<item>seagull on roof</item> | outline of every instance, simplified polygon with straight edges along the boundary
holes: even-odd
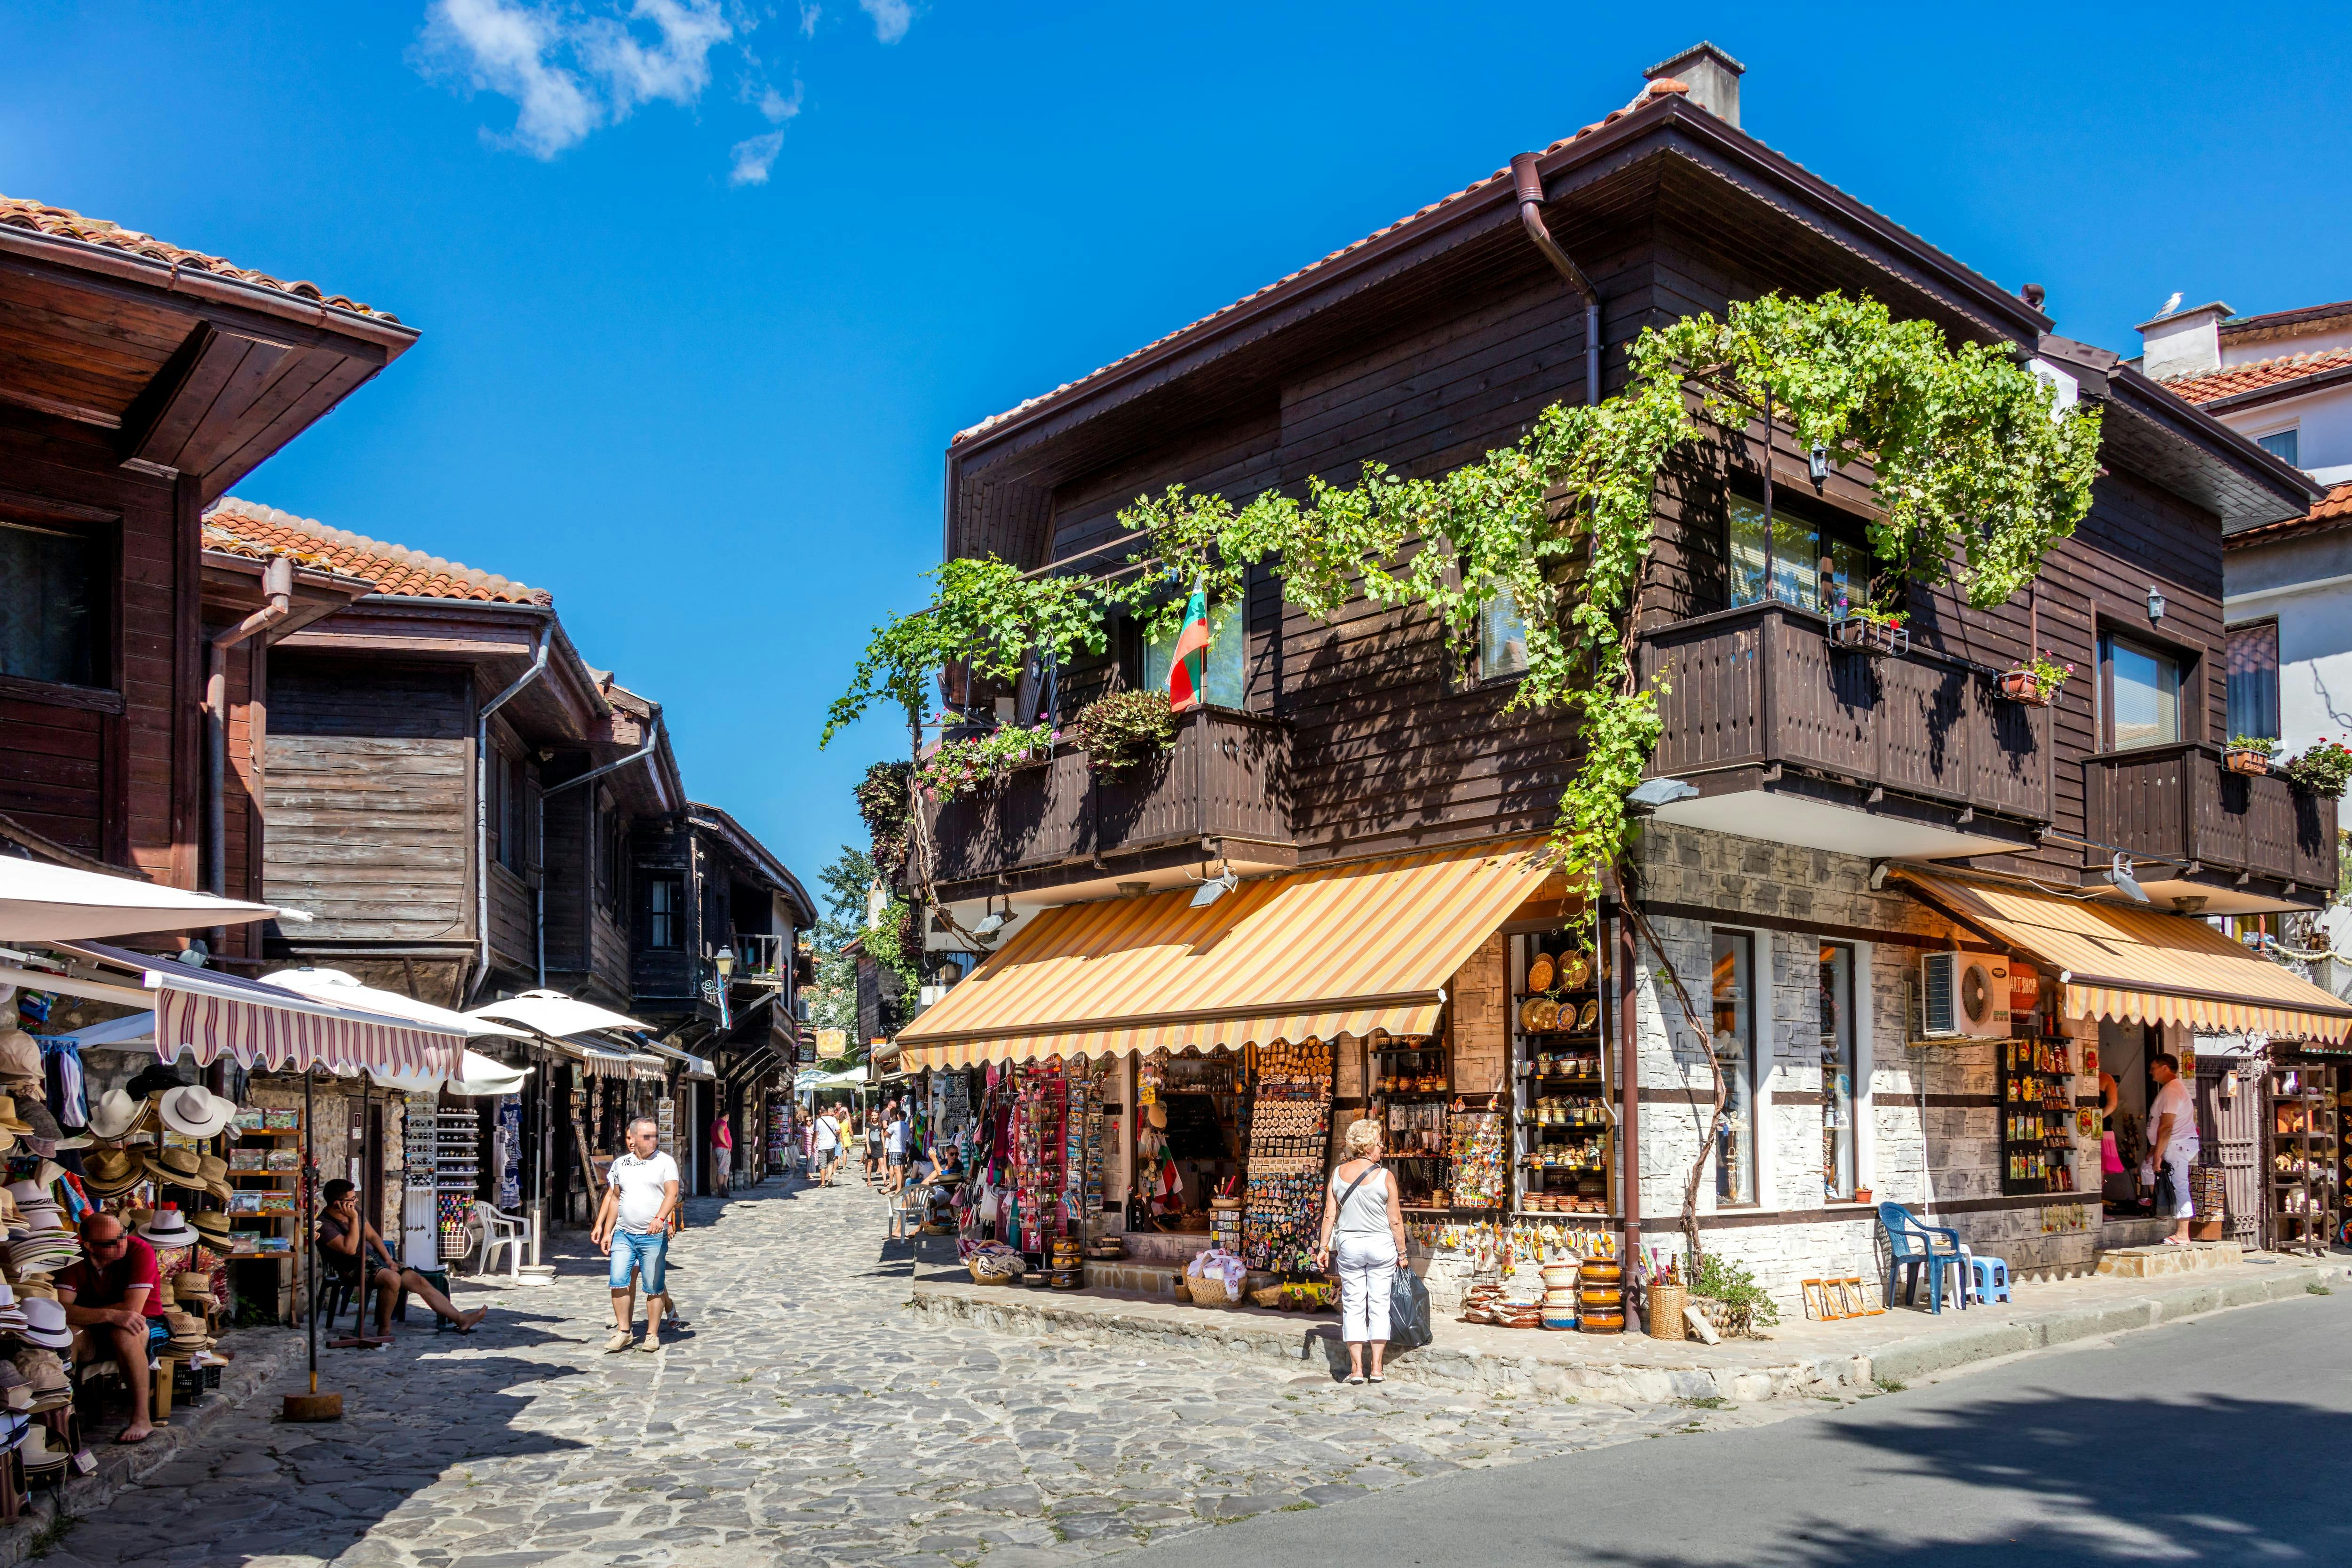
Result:
[[[2158,312],[2158,318],[2168,316],[2179,309],[2182,302],[2183,295],[2181,291],[2176,290],[2171,294]]]

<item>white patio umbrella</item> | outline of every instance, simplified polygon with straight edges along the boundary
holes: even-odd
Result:
[[[534,990],[511,998],[491,1002],[470,1011],[467,1017],[503,1019],[555,1038],[610,1031],[652,1033],[652,1026],[632,1017],[549,990]]]
[[[286,913],[277,907],[224,899],[195,891],[0,855],[0,942],[71,941],[252,922]]]
[[[320,967],[301,967],[278,971],[263,978],[268,983],[319,1001],[409,1020],[477,1038],[497,1037],[529,1038],[530,1033],[484,1018],[446,1009],[393,992],[366,985],[346,971]],[[462,1052],[461,1073],[457,1077],[409,1079],[412,1075],[379,1076],[377,1081],[387,1088],[417,1090],[446,1086],[449,1092],[464,1096],[489,1096],[516,1093],[530,1069],[511,1068],[468,1049]]]

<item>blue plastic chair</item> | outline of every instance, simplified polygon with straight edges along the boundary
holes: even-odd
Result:
[[[1905,1275],[1903,1304],[1912,1306],[1922,1268],[1927,1271],[1931,1313],[1940,1314],[1948,1268],[1963,1310],[1967,1303],[1966,1281],[1960,1271],[1963,1262],[1955,1229],[1926,1226],[1899,1204],[1890,1201],[1878,1205],[1879,1215],[1888,1238],[1890,1258],[1884,1297],[1890,1306],[1894,1304],[1896,1275]]]

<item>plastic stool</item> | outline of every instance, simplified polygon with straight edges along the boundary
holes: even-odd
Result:
[[[1978,1303],[2008,1302],[2012,1300],[2008,1267],[2004,1259],[1979,1255],[1970,1258],[1970,1269],[1973,1297]]]

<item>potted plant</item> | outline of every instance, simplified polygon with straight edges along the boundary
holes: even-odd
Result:
[[[1055,734],[1050,723],[1025,727],[1008,724],[982,736],[943,742],[926,756],[915,775],[918,785],[933,800],[942,805],[962,795],[1001,787],[1016,765],[1049,754]]]
[[[2274,738],[2244,735],[2231,737],[2224,749],[2224,765],[2230,772],[2254,776],[2265,775],[2270,770],[2270,759],[2275,752],[2277,742]]]
[[[2290,783],[2318,796],[2341,797],[2352,777],[2352,750],[2325,736],[2296,757],[2284,764],[2281,771]]]
[[[1910,638],[1901,614],[1868,605],[1859,605],[1828,624],[1828,635],[1833,646],[1863,652],[1873,657],[1905,657],[1910,650]]]
[[[1112,692],[1087,706],[1072,721],[1071,733],[1088,753],[1090,765],[1097,773],[1118,774],[1166,752],[1173,745],[1176,721],[1165,691],[1128,689]]]
[[[2065,682],[2074,673],[2072,663],[2062,663],[2047,649],[2042,649],[1997,677],[2000,696],[2027,706],[2048,707],[2055,704]]]

